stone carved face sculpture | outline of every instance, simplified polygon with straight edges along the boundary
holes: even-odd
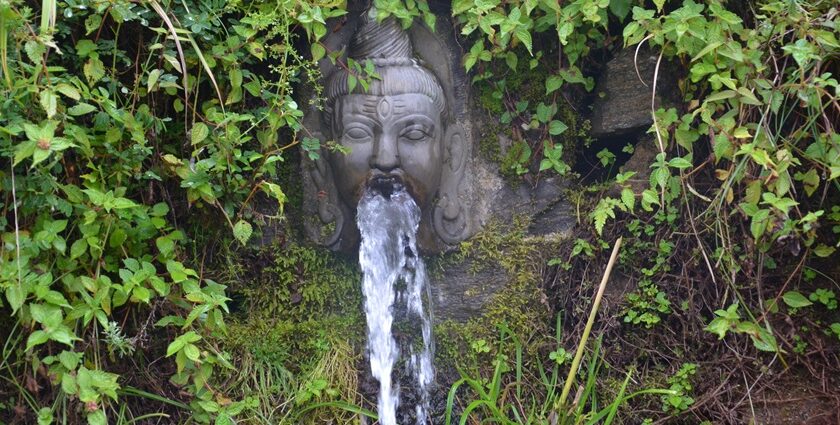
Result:
[[[434,74],[415,57],[409,37],[393,19],[387,19],[380,23],[369,15],[364,16],[348,47],[348,56],[360,63],[372,62],[378,78],[372,78],[366,91],[359,84],[351,92],[348,82],[348,70],[337,68],[328,78],[325,87],[326,102],[321,124],[327,140],[333,140],[348,149],[349,153],[323,152],[312,173],[314,181],[319,190],[319,215],[322,222],[335,224],[324,243],[334,249],[352,251],[359,240],[354,218],[357,204],[366,187],[372,187],[386,194],[401,185],[411,194],[423,214],[418,235],[419,246],[426,252],[440,251],[442,243],[455,244],[467,236],[466,207],[461,195],[466,161],[465,141],[462,128],[452,119],[441,84]]]

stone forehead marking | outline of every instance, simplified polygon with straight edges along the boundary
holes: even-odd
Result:
[[[379,101],[376,109],[378,118],[383,119],[387,119],[391,114],[392,110],[392,106],[388,96],[383,96]]]

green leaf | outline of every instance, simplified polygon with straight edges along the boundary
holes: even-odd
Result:
[[[13,283],[7,287],[5,292],[7,300],[12,308],[12,313],[15,313],[23,304],[27,295],[23,288],[21,284]]]
[[[751,234],[756,241],[763,235],[767,227],[767,223],[769,218],[770,210],[768,209],[760,209],[753,215],[750,227]]]
[[[97,50],[97,45],[92,41],[88,39],[82,39],[77,42],[75,47],[76,49],[76,54],[80,57],[84,58],[90,56],[90,54]]]
[[[46,113],[48,118],[52,118],[55,116],[57,108],[57,97],[52,90],[47,89],[40,92],[40,103],[42,107]]]
[[[513,52],[508,52],[505,56],[505,60],[507,65],[511,70],[516,71],[518,63],[518,59],[517,55]]]
[[[104,65],[100,59],[96,58],[91,58],[83,67],[83,71],[85,76],[90,84],[92,85],[96,83],[103,78],[105,74],[105,70]]]
[[[253,230],[251,224],[244,220],[240,220],[234,225],[233,230],[234,237],[244,246],[250,238],[252,234]]]
[[[831,247],[824,244],[819,244],[813,251],[815,255],[822,258],[826,258],[832,255],[836,250],[834,247]]]
[[[53,416],[52,409],[48,407],[44,407],[39,410],[37,420],[37,425],[48,425],[52,424],[54,418]]]
[[[522,26],[518,26],[518,27],[514,29],[514,36],[520,41],[524,44],[529,53],[533,56],[532,47],[532,38],[530,32],[526,28]]]
[[[654,0],[654,4],[656,5],[657,9],[657,11],[661,12],[664,6],[665,0]]]
[[[717,335],[719,339],[723,339],[726,335],[726,333],[730,330],[731,326],[731,322],[723,317],[718,317],[713,319],[705,329],[707,331]]]
[[[545,83],[546,89],[546,95],[547,95],[559,89],[562,85],[564,80],[561,76],[557,75],[552,75],[547,78]]]
[[[357,85],[358,81],[358,80],[356,76],[352,74],[348,74],[347,79],[348,88],[348,92],[352,93]]]
[[[78,90],[74,87],[68,84],[64,83],[59,84],[54,87],[58,92],[76,101],[80,100],[81,96]]]
[[[222,412],[217,416],[215,421],[215,425],[235,425],[236,423],[231,416],[224,412]]]
[[[631,5],[633,4],[633,0],[610,0],[609,7],[610,10],[620,21],[624,21],[628,14],[629,14]]]
[[[209,129],[207,125],[201,122],[199,122],[194,124],[192,128],[190,133],[191,139],[191,144],[196,145],[202,142],[208,137],[209,133]]]
[[[167,272],[168,271],[174,283],[178,283],[183,281],[187,279],[188,275],[188,270],[184,267],[182,263],[177,261],[171,260],[166,263]]]
[[[43,43],[33,40],[25,42],[24,49],[29,59],[32,63],[41,66],[43,56],[46,51],[46,47]]]
[[[26,349],[27,351],[36,346],[44,343],[48,341],[50,337],[48,333],[42,330],[36,330],[30,334],[27,340]]]
[[[169,258],[174,251],[175,245],[174,241],[170,237],[166,236],[162,236],[157,238],[155,242],[158,249],[161,255],[165,257]]]
[[[173,342],[168,345],[166,357],[168,357],[182,350],[187,344],[191,344],[201,340],[201,336],[197,334],[193,331],[190,331],[176,338]]]
[[[646,211],[652,211],[652,205],[659,205],[660,201],[657,192],[651,189],[647,189],[642,192],[642,204],[641,202],[642,208]]]
[[[782,49],[792,55],[794,59],[800,67],[805,67],[810,64],[810,61],[821,58],[817,54],[817,48],[805,39],[799,39],[794,44],[783,46]]]
[[[814,304],[799,292],[795,291],[788,291],[782,296],[783,300],[789,307],[796,308],[801,308],[809,306]]]
[[[44,325],[46,327],[54,327],[59,325],[63,319],[62,311],[59,307],[47,304],[30,304],[30,313],[33,320]]]
[[[199,361],[200,356],[200,352],[197,346],[193,344],[186,344],[184,347],[184,352],[187,357],[188,358],[193,361]]]
[[[687,159],[682,157],[678,157],[671,159],[669,162],[669,166],[679,169],[684,169],[692,167],[692,163]]]
[[[282,190],[280,186],[274,183],[266,182],[262,183],[262,188],[265,193],[277,200],[280,214],[284,213],[283,212],[283,208],[287,198],[285,194]]]
[[[103,410],[100,409],[93,412],[87,414],[87,419],[88,425],[107,425],[107,419],[105,414]]]
[[[95,111],[96,107],[87,103],[81,102],[67,110],[70,115],[74,116],[78,116],[86,114]]]
[[[147,85],[147,89],[150,93],[155,90],[155,86],[163,72],[163,70],[157,68],[150,71],[148,76]]]
[[[626,186],[621,193],[621,197],[622,201],[630,212],[632,212],[634,208],[635,204],[635,195],[632,189]]]
[[[82,353],[77,353],[69,351],[64,350],[59,356],[59,360],[64,367],[68,370],[75,370],[79,363],[83,355]]]
[[[549,124],[549,133],[552,135],[559,135],[565,132],[569,128],[566,124],[558,120],[552,120]]]
[[[314,61],[317,61],[324,57],[326,53],[326,50],[322,44],[316,42],[311,45],[311,51],[312,57]]]

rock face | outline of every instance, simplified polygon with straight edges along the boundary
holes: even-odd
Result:
[[[653,92],[654,74],[657,78],[654,108],[667,107],[678,94],[677,83],[678,72],[676,67],[663,59],[660,64],[658,74],[656,68],[659,53],[645,48],[641,49],[636,57],[635,48],[628,48],[621,51],[608,63],[604,72],[598,79],[595,92],[601,95],[593,104],[592,127],[592,136],[596,138],[613,137],[648,128],[652,123],[651,97]]]

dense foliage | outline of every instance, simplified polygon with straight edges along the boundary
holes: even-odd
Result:
[[[224,400],[211,382],[214,369],[232,367],[226,355],[204,339],[224,331],[229,302],[223,286],[204,276],[201,259],[189,256],[185,243],[194,227],[226,226],[244,244],[252,233],[252,222],[267,218],[252,207],[260,192],[274,199],[280,214],[286,196],[277,184],[277,167],[287,149],[298,144],[296,133],[302,113],[292,97],[292,87],[311,64],[291,46],[325,34],[324,19],[344,13],[315,3],[293,2],[44,1],[38,6],[18,0],[0,2],[0,58],[2,62],[0,128],[4,214],[0,217],[4,245],[0,284],[4,292],[4,327],[9,328],[3,359],[4,377],[17,392],[3,397],[13,420],[50,422],[85,416],[91,425],[129,419],[148,412],[125,411],[123,397],[155,390],[144,386],[142,370],[174,358],[175,369],[149,370],[148,374],[166,374],[186,392],[195,419],[206,422],[213,415],[222,423],[243,407]],[[170,398],[166,393],[148,397]],[[131,358],[134,370],[125,364]]]
[[[318,42],[329,30],[325,20],[346,14],[345,2],[316,0],[248,1],[0,0],[0,192],[3,196],[1,270],[3,337],[1,418],[12,421],[102,424],[177,414],[180,421],[229,423],[244,410],[253,421],[268,421],[274,407],[257,408],[260,400],[219,383],[238,363],[222,344],[230,317],[231,294],[205,270],[204,243],[214,237],[245,245],[257,225],[282,214],[286,197],[277,172],[297,148],[316,156],[320,142],[301,132],[302,108],[294,89],[319,77],[314,59],[337,56]],[[653,111],[656,157],[643,190],[635,190],[628,171],[586,193],[599,194],[569,255],[551,263],[571,270],[600,256],[612,235],[633,235],[621,263],[637,272],[637,286],[627,298],[624,320],[633,325],[658,326],[689,300],[670,299],[664,286],[686,276],[704,276],[710,301],[693,319],[721,338],[749,337],[755,348],[779,359],[805,354],[804,342],[840,339],[836,260],[840,239],[840,108],[836,75],[838,11],[833,1],[756,0],[752,2],[636,0],[454,0],[450,11],[465,42],[464,64],[477,86],[500,104],[500,124],[533,129],[540,137],[521,141],[501,161],[504,169],[527,180],[546,173],[571,174],[570,157],[587,130],[570,115],[568,101],[594,89],[594,54],[645,44],[685,69],[679,105]],[[556,345],[546,387],[523,395],[517,371],[517,396],[531,399],[535,418],[544,419],[556,408],[553,389],[566,356]],[[667,382],[662,411],[677,415],[690,407],[694,364],[686,363]],[[393,13],[407,26],[416,18],[433,27],[435,18],[424,1],[374,0],[382,17]],[[345,396],[316,375],[284,390],[301,402]],[[515,73],[543,72],[537,99],[519,99],[509,93]],[[507,357],[500,342],[489,380],[466,375],[461,383],[478,389],[490,382],[496,397],[506,368]],[[513,402],[496,407],[494,399],[472,413],[516,419]],[[334,363],[356,361],[343,345],[315,368],[346,371]],[[593,402],[597,360],[582,373]],[[347,63],[353,83],[370,77],[359,63]],[[306,250],[288,264],[324,264]],[[328,298],[313,285],[300,285],[313,291],[303,305]],[[618,152],[598,155],[607,166]],[[255,206],[269,199],[271,212]],[[286,289],[278,289],[281,299],[292,298]],[[278,268],[297,280],[287,264]]]

